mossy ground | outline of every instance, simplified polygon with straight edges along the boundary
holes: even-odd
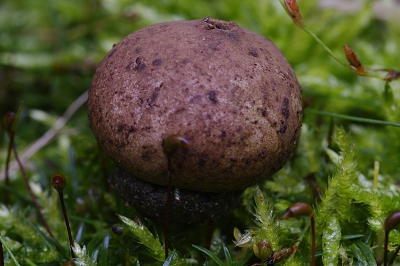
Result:
[[[89,88],[96,65],[113,45],[133,31],[153,23],[177,19],[197,19],[208,16],[236,22],[240,25],[270,38],[283,52],[292,65],[303,88],[303,97],[306,104],[302,132],[297,152],[284,168],[271,179],[245,192],[242,206],[226,218],[218,221],[213,225],[213,238],[210,249],[220,260],[207,256],[192,245],[204,245],[208,224],[186,227],[171,225],[170,235],[171,245],[176,251],[170,258],[169,265],[190,264],[195,260],[210,265],[240,265],[245,260],[235,257],[242,250],[232,245],[234,227],[250,232],[248,242],[243,243],[244,249],[267,238],[274,251],[293,246],[299,237],[304,236],[296,255],[291,259],[284,260],[278,265],[309,265],[311,256],[308,223],[307,217],[276,222],[291,203],[302,201],[311,204],[315,209],[317,244],[317,263],[328,265],[339,265],[345,263],[371,265],[375,259],[382,256],[380,233],[384,219],[393,211],[400,209],[400,197],[398,185],[400,178],[400,127],[374,124],[336,118],[322,113],[337,114],[399,123],[400,81],[392,81],[389,89],[382,80],[357,76],[330,58],[324,50],[311,37],[294,25],[278,1],[188,1],[184,0],[108,1],[93,0],[81,1],[18,1],[4,0],[0,5],[0,114],[15,110],[18,101],[25,101],[16,136],[16,144],[21,156],[29,144],[39,139],[55,122],[79,95]],[[113,169],[112,163],[100,151],[88,125],[86,110],[83,105],[53,139],[26,160],[24,164],[40,206],[60,247],[58,251],[46,234],[38,218],[18,168],[11,168],[11,183],[7,188],[2,177],[1,184],[0,234],[20,265],[59,265],[68,259],[68,242],[57,194],[50,184],[50,177],[57,172],[65,174],[68,183],[64,193],[74,238],[81,247],[76,246],[76,253],[81,256],[81,265],[126,265],[127,248],[132,265],[162,265],[164,257],[162,242],[163,225],[147,220],[144,226],[133,222],[137,214],[119,198],[106,181]],[[400,42],[400,24],[397,16],[391,14],[400,8],[394,1],[362,1],[361,8],[353,11],[341,1],[334,1],[347,12],[320,6],[331,1],[312,1],[299,2],[306,23],[336,55],[344,58],[342,45],[346,43],[353,48],[364,65],[380,68],[393,68],[399,70],[398,49]],[[2,170],[6,160],[8,138],[4,133],[0,154]],[[400,244],[400,233],[393,229],[390,241],[391,252]],[[313,176],[316,185],[322,192],[320,199],[314,200],[312,187],[308,177]],[[374,185],[374,163],[379,162],[379,174]],[[123,233],[117,236],[111,229],[114,223],[121,229]],[[11,201],[5,206],[4,196],[7,189],[11,195]],[[5,258],[5,265],[15,264],[7,251]],[[391,4],[393,8],[383,9],[376,8]],[[246,265],[260,261],[253,257]]]

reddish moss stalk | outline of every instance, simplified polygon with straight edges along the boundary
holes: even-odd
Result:
[[[21,172],[23,176],[24,180],[29,192],[31,198],[35,206],[36,210],[37,211],[41,221],[47,232],[53,239],[54,237],[41,211],[40,207],[37,202],[35,195],[34,195],[30,185],[29,183],[29,179],[19,158],[16,147],[15,143],[12,143],[15,158],[19,166]]]
[[[56,174],[52,176],[51,181],[53,188],[58,192],[61,205],[65,223],[67,230],[69,241],[70,242],[71,256],[72,258],[76,258],[72,248],[73,246],[73,241],[69,223],[67,214],[64,202],[63,195],[63,191],[66,185],[66,181],[65,177],[61,174]]]
[[[166,260],[168,256],[169,242],[169,218],[171,205],[172,195],[172,190],[171,171],[172,167],[171,166],[171,153],[167,153],[168,167],[168,177],[167,175],[168,181],[168,189],[166,206],[166,210],[164,228],[164,232],[165,252],[165,258]]]
[[[4,253],[3,249],[3,245],[4,244],[0,243],[0,266],[4,266],[5,265],[3,253]]]
[[[5,170],[5,183],[6,187],[9,187],[10,185],[8,172],[9,168],[9,164],[11,155],[12,145],[14,142],[15,130],[13,130],[13,127],[16,114],[13,112],[8,112],[5,116],[3,122],[4,126],[8,129],[6,129],[9,136],[9,143],[7,153],[6,163]],[[10,194],[8,190],[6,190],[5,193],[5,204],[8,205],[10,204]]]

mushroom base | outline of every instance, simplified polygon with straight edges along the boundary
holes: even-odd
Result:
[[[241,197],[243,191],[237,191],[222,193],[212,193],[202,192],[173,188],[173,195],[171,204],[171,208],[169,220],[172,223],[200,223],[209,219],[214,220],[227,214],[235,208],[239,206]],[[163,222],[165,219],[168,188],[164,186],[155,185],[134,177],[121,168],[117,167],[109,181],[115,189],[119,192],[120,196],[144,216]]]

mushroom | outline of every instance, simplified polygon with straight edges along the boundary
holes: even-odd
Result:
[[[132,33],[114,46],[99,65],[93,78],[88,99],[88,115],[91,128],[100,146],[118,167],[110,182],[128,202],[151,217],[158,216],[162,217],[165,206],[168,167],[162,141],[172,134],[181,134],[191,143],[190,148],[179,149],[174,154],[171,162],[172,172],[172,185],[178,192],[175,202],[191,202],[188,212],[200,212],[200,216],[188,222],[196,222],[211,216],[212,211],[206,211],[200,207],[216,209],[215,213],[222,214],[230,211],[215,207],[225,204],[223,199],[227,197],[230,206],[236,206],[238,201],[234,200],[241,191],[266,179],[281,169],[296,146],[300,131],[302,116],[301,88],[291,67],[280,50],[268,39],[233,23],[209,18],[199,20],[167,22],[153,25]],[[163,202],[158,209],[153,198]],[[171,219],[180,210],[172,208]],[[175,216],[175,220],[184,221],[180,216]]]

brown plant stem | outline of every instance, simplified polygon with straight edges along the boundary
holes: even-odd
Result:
[[[0,243],[0,266],[4,266],[5,265],[3,251],[4,253],[3,249],[3,245],[4,244]]]
[[[71,257],[74,258],[75,258],[75,255],[72,248],[73,246],[73,241],[71,233],[71,231],[70,227],[66,210],[63,197],[63,192],[58,192],[59,196],[61,205],[64,218],[65,224],[67,228],[68,236],[70,244],[71,252]]]
[[[127,248],[126,251],[125,255],[125,259],[126,261],[125,266],[130,266],[130,255],[129,248]]]
[[[61,174],[56,173],[58,174],[54,174],[51,178],[51,183],[54,189],[58,192],[61,206],[65,223],[67,230],[70,245],[71,253],[71,257],[75,259],[75,255],[73,251],[73,241],[69,223],[67,214],[64,201],[63,192],[64,189],[66,185],[66,178]]]
[[[389,266],[393,265],[396,258],[400,250],[400,244],[396,249],[392,257],[389,262]]]
[[[387,256],[389,236],[389,232],[391,231],[387,230],[389,231],[385,231],[384,249],[384,260],[383,265],[386,266],[387,266]]]
[[[54,237],[42,213],[36,199],[35,195],[34,195],[30,185],[29,183],[29,179],[20,160],[19,159],[16,146],[14,142],[12,142],[12,146],[14,151],[14,155],[24,179],[25,183],[27,187],[31,198],[35,206],[37,212],[39,216],[41,221],[47,232],[53,239]]]
[[[163,142],[163,149],[167,156],[167,171],[168,187],[168,191],[166,205],[166,209],[164,229],[165,251],[165,260],[168,256],[168,250],[169,244],[168,237],[170,212],[172,200],[172,180],[171,176],[172,168],[172,155],[175,150],[179,148],[185,147],[189,147],[190,145],[186,138],[179,134],[172,134],[166,138]]]
[[[165,255],[165,259],[169,258],[168,257],[169,241],[168,231],[169,233],[169,218],[171,205],[172,195],[172,189],[171,170],[172,172],[171,158],[172,156],[170,152],[168,154],[167,152],[168,168],[168,172],[167,176],[168,180],[168,191],[166,205],[166,209],[165,220],[164,229]]]
[[[14,132],[11,132],[10,137],[9,146],[8,146],[6,162],[5,171],[5,184],[7,187],[10,186],[9,175],[8,176],[9,168],[10,159],[11,155],[12,145],[14,142]],[[5,193],[5,204],[8,205],[10,204],[10,194],[8,190],[6,190]]]
[[[315,232],[315,221],[314,216],[310,216],[311,229],[312,245],[312,266],[315,266],[316,249]]]
[[[384,251],[384,266],[386,266],[388,258],[387,257],[388,250],[389,236],[390,231],[396,227],[400,222],[400,210],[399,210],[392,212],[385,220],[385,221],[383,225],[383,229],[385,232]],[[391,260],[391,262],[394,261],[395,257],[396,257],[398,252],[399,252],[398,248],[397,248]]]

